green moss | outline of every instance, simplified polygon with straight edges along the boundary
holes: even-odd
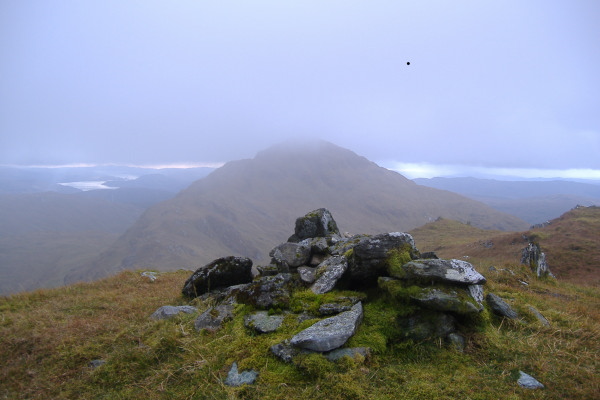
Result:
[[[308,354],[303,354],[298,356],[294,358],[293,363],[306,375],[311,378],[322,378],[334,371],[334,364],[329,361],[320,353],[312,353]]]
[[[390,276],[401,279],[405,276],[405,272],[401,267],[412,260],[411,253],[411,249],[410,245],[405,244],[400,248],[393,249],[388,252],[388,256],[386,261],[387,267],[388,272]]]
[[[335,290],[322,294],[315,294],[309,289],[294,292],[290,301],[290,309],[292,312],[299,313],[306,312],[314,314],[318,314],[319,309],[322,304],[333,303],[352,305],[350,298],[356,298],[363,301],[366,297],[365,293],[353,291],[341,291]]]

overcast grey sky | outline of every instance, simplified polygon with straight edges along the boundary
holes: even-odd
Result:
[[[0,2],[0,164],[126,163],[133,164],[203,163],[253,157],[256,152],[288,138],[307,137],[326,139],[390,168],[442,165],[446,168],[561,170],[577,169],[576,175],[600,174],[600,0],[350,1],[271,0],[217,1],[111,1],[4,0]]]

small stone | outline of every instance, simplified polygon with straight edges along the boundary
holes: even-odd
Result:
[[[529,310],[531,311],[541,324],[547,327],[551,326],[549,322],[538,310],[531,306],[528,306]]]
[[[447,337],[448,342],[452,345],[453,348],[462,353],[464,350],[466,345],[466,341],[464,337],[461,335],[457,333],[450,333]]]
[[[235,387],[241,386],[245,384],[253,384],[256,380],[258,376],[258,372],[253,370],[242,371],[241,373],[238,373],[238,367],[236,362],[234,362],[229,372],[227,377],[224,382],[225,385]]]
[[[221,328],[222,324],[227,321],[233,318],[233,311],[234,307],[231,305],[218,305],[210,308],[198,317],[195,322],[195,328],[198,332],[203,329],[206,329],[210,331],[215,331]]]
[[[519,371],[520,375],[520,377],[517,382],[521,387],[528,389],[535,389],[544,388],[544,385],[531,376],[527,374],[522,371]]]
[[[494,294],[490,293],[486,296],[486,301],[494,313],[500,316],[506,317],[510,319],[517,319],[518,315],[502,298]]]
[[[359,355],[365,358],[369,357],[371,353],[370,349],[366,347],[356,347],[354,348],[341,348],[337,349],[325,354],[325,356],[328,360],[333,362],[337,361],[343,357],[348,356],[351,358],[355,358],[356,355]]]
[[[88,363],[88,367],[95,369],[105,364],[106,364],[106,362],[105,360],[97,359],[95,360],[93,360]]]
[[[253,329],[259,333],[268,333],[276,331],[281,325],[283,323],[284,317],[283,315],[268,315],[268,312],[264,311],[259,311],[245,316],[244,317],[244,325],[249,328]]]
[[[306,283],[313,283],[316,279],[316,268],[306,266],[302,266],[297,269],[297,271],[299,274],[301,280]]]
[[[196,307],[190,306],[172,306],[166,305],[168,306],[163,306],[157,309],[150,317],[152,319],[159,320],[168,319],[172,318],[181,313],[186,313],[190,314],[194,313],[198,311]]]

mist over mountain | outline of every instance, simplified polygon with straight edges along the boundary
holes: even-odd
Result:
[[[588,206],[600,204],[600,185],[594,184],[594,181],[578,182],[559,180],[552,180],[502,181],[490,179],[466,178],[434,178],[430,179],[420,178],[413,180],[418,184],[439,189],[448,190],[482,202],[500,211],[514,215],[532,224],[538,224],[556,218],[565,212],[578,205]]]
[[[399,174],[381,167],[363,157],[327,142],[288,143],[272,147],[257,154],[256,158],[230,162],[203,179],[196,182],[173,198],[149,208],[140,218],[109,250],[102,254],[91,269],[71,276],[72,280],[101,276],[125,268],[150,268],[164,270],[183,268],[196,268],[218,257],[229,255],[247,256],[259,263],[268,263],[268,252],[284,237],[288,237],[296,217],[316,208],[327,207],[339,221],[348,221],[340,229],[353,233],[371,233],[393,231],[406,231],[441,217],[453,219],[490,229],[517,230],[526,228],[528,224],[513,216],[499,212],[483,204],[456,194],[418,185]]]

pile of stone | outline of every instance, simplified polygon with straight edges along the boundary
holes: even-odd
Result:
[[[397,327],[404,337],[419,341],[435,338],[444,338],[462,352],[466,340],[457,329],[458,321],[463,324],[483,310],[485,278],[467,261],[438,259],[432,252],[421,256],[411,235],[400,232],[384,233],[376,235],[341,235],[336,223],[329,211],[323,208],[311,212],[296,220],[294,234],[270,252],[271,260],[269,265],[256,267],[254,275],[252,260],[242,257],[226,257],[218,259],[196,270],[185,283],[181,293],[188,297],[212,298],[217,305],[207,310],[196,319],[195,326],[197,330],[217,330],[234,315],[234,303],[250,304],[259,310],[244,316],[244,325],[263,335],[278,330],[284,319],[283,312],[291,314],[290,303],[294,291],[310,289],[315,295],[322,295],[335,289],[379,290],[389,298],[411,304],[415,311],[397,322]],[[346,355],[367,357],[371,350],[367,348],[345,348],[344,346],[359,328],[363,318],[363,302],[367,298],[339,297],[331,302],[321,305],[316,316],[308,310],[295,310],[298,319],[319,319],[316,323],[271,348],[272,354],[289,363],[299,354],[310,352],[320,352],[333,361]],[[517,316],[504,301],[496,296],[487,296],[492,310],[513,319]],[[169,308],[156,313],[155,318],[191,310]]]

